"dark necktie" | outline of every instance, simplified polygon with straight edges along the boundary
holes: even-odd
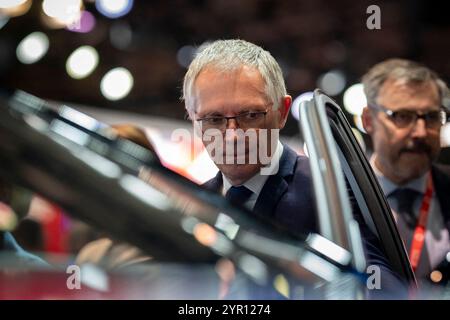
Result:
[[[417,222],[417,218],[414,212],[413,205],[417,197],[421,195],[421,193],[415,190],[407,188],[399,188],[394,191],[391,195],[397,199],[398,206],[397,208],[398,214],[402,216],[405,221],[410,228],[415,228]]]
[[[232,204],[236,205],[240,205],[242,206],[250,197],[253,193],[253,192],[244,186],[237,186],[239,187],[232,186],[226,193],[225,198],[229,200]]]

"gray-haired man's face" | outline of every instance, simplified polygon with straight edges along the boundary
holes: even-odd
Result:
[[[263,164],[261,161],[251,162],[251,155],[259,152],[262,147],[266,147],[267,155],[271,156],[275,150],[277,139],[272,139],[272,135],[284,126],[287,116],[291,99],[288,95],[276,104],[277,109],[273,109],[273,103],[265,91],[265,83],[259,71],[253,68],[243,66],[242,68],[232,71],[224,72],[212,67],[204,69],[198,76],[194,84],[193,96],[195,103],[195,115],[194,119],[198,119],[241,116],[237,119],[231,118],[219,125],[220,120],[198,122],[194,120],[194,125],[202,125],[203,134],[207,126],[227,132],[218,136],[224,147],[223,154],[209,154],[224,175],[234,184],[241,184],[256,174]],[[227,144],[235,151],[234,160],[242,159],[233,163],[226,161]],[[248,136],[239,135],[239,131],[255,133],[256,142],[252,144]],[[210,140],[203,135],[203,143],[209,152],[208,146],[216,140]],[[240,155],[238,144],[245,145]]]

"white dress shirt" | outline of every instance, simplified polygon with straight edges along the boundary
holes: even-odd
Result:
[[[243,205],[251,211],[254,207],[261,191],[270,175],[277,173],[278,169],[278,164],[281,158],[283,151],[283,146],[279,140],[278,142],[274,154],[271,160],[271,164],[273,164],[269,170],[269,172],[265,172],[265,174],[261,174],[261,171],[248,180],[242,184],[244,186],[253,192],[253,193],[249,198]],[[222,193],[225,197],[226,192],[233,186],[230,182],[222,173],[223,183]]]

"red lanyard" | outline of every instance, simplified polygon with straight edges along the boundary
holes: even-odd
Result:
[[[409,253],[410,261],[412,268],[415,272],[418,266],[425,239],[425,234],[428,216],[432,198],[433,194],[433,183],[431,173],[429,173],[427,181],[426,191],[425,192],[420,209],[420,213],[418,222],[415,228]]]

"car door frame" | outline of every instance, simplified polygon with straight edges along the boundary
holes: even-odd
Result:
[[[346,161],[342,167],[347,172],[346,176],[349,181],[357,202],[361,209],[363,216],[369,214],[373,223],[368,222],[369,228],[371,225],[377,235],[388,260],[391,264],[393,270],[409,283],[415,285],[416,281],[404,244],[398,231],[394,217],[375,174],[364,152],[352,131],[351,127],[341,107],[332,99],[316,88],[314,95],[314,103],[325,108],[333,137],[340,151],[340,157],[344,157]]]

